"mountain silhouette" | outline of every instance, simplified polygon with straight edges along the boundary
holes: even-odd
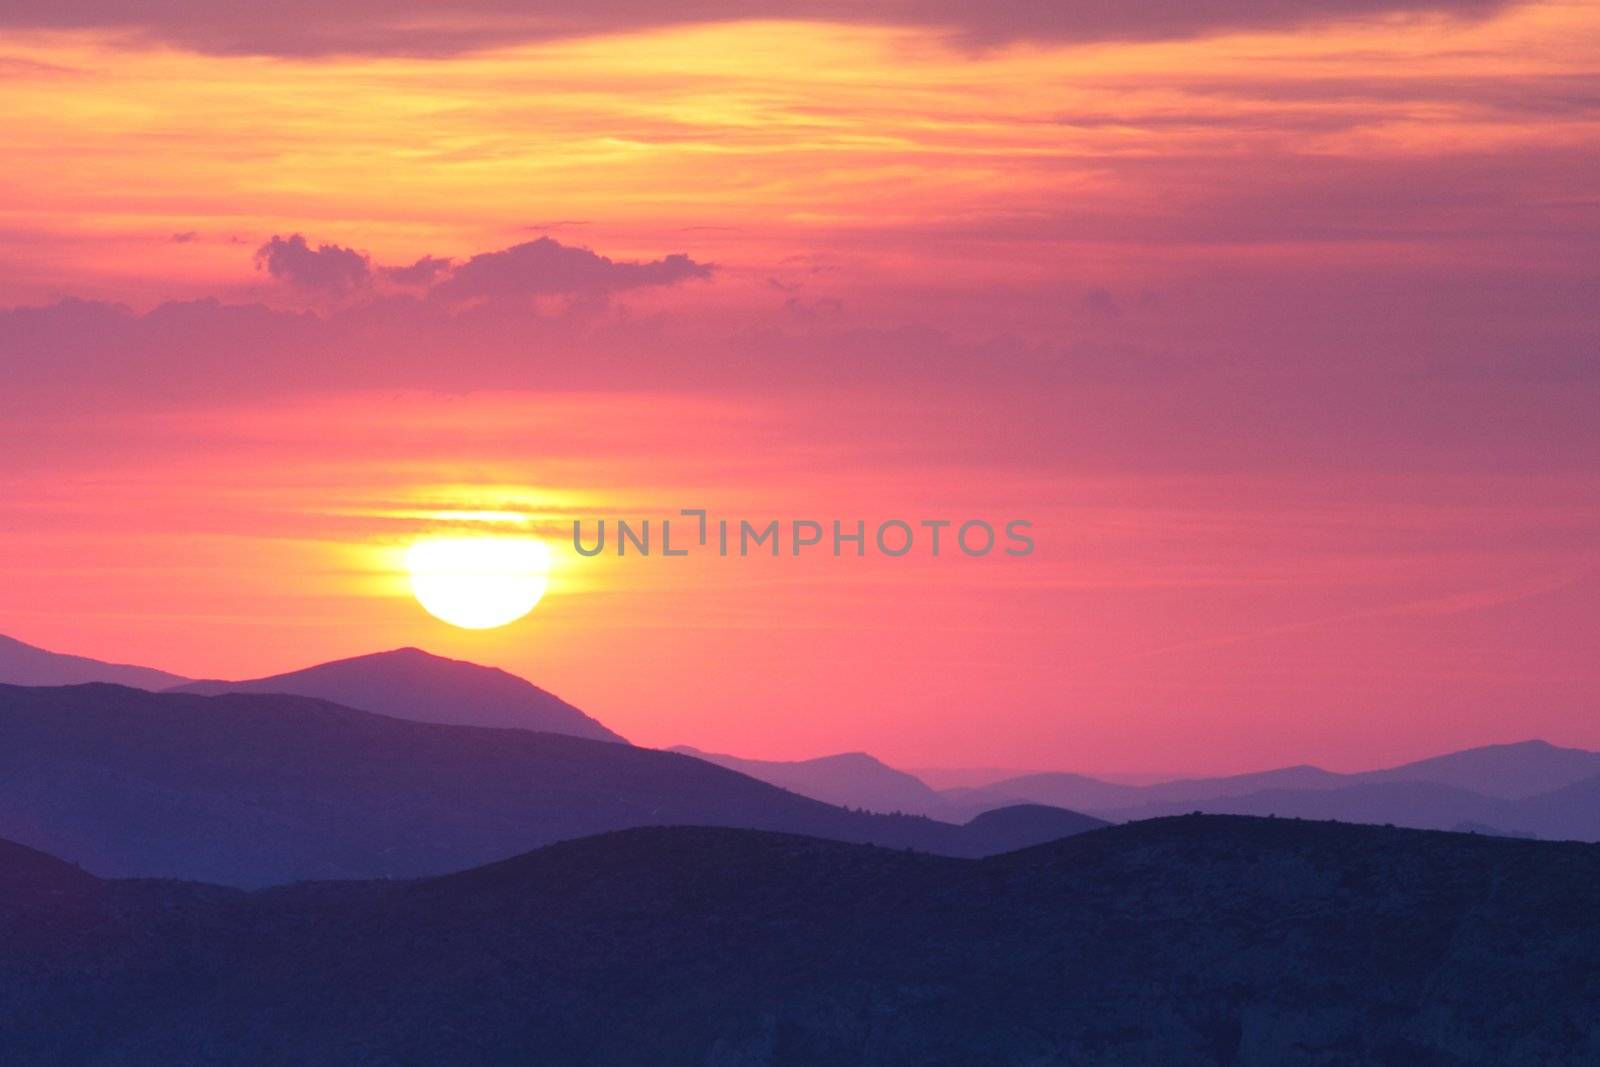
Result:
[[[1558,747],[1541,740],[1530,740],[1525,742],[1478,747],[1382,770],[1352,776],[1365,781],[1412,781],[1440,783],[1490,796],[1514,799],[1532,797],[1600,775],[1600,752]]]
[[[1199,800],[1156,801],[1120,812],[1128,820],[1178,814],[1198,803],[1204,811],[1227,814],[1288,817],[1362,823],[1391,823],[1422,829],[1449,830],[1462,823],[1476,823],[1496,827],[1506,832],[1523,832],[1513,802],[1488,797],[1455,787],[1431,782],[1394,781],[1390,782],[1363,782],[1338,788],[1306,790],[1279,789]]]
[[[146,667],[104,662],[86,657],[48,651],[0,634],[0,684],[31,686],[51,686],[103,682],[153,690],[164,689],[187,682],[182,676]]]
[[[1226,814],[1276,816],[1400,825],[1423,829],[1455,829],[1565,840],[1600,841],[1600,753],[1560,747],[1534,740],[1510,744],[1483,746],[1375,771],[1341,774],[1305,765],[1226,777],[1185,779],[1138,786],[1106,782],[1075,774],[1042,773],[1010,778],[981,789],[941,790],[941,802],[928,810],[936,817],[964,821],[993,806],[1035,802],[1067,807],[1114,821],[1131,821],[1199,811]]]
[[[984,844],[984,853],[995,853],[1012,851],[1045,841],[1050,841],[1085,832],[1084,814],[1066,809],[1045,805],[1023,804],[989,810],[976,816],[963,826],[965,831]]]
[[[158,693],[98,684],[50,688],[0,687],[0,836],[76,861],[98,875],[193,879],[247,887],[315,878],[411,877],[468,868],[548,843],[626,827],[675,824],[751,827],[962,856],[984,855],[1019,844],[1016,818],[961,827],[921,817],[867,814],[827,805],[688,756],[552,733],[413,722],[292,695]],[[1066,812],[1032,817],[1038,841],[1106,824],[1088,816]]]
[[[982,787],[946,789],[940,792],[940,802],[928,809],[934,817],[963,821],[996,807],[1035,803],[1095,812],[1114,820],[1149,817],[1153,814],[1175,814],[1191,811],[1196,803],[1277,788],[1321,789],[1344,783],[1344,777],[1312,766],[1303,765],[1227,777],[1183,779],[1144,785],[1109,782],[1080,774],[1061,772],[1042,772],[1006,778]],[[1233,810],[1222,806],[1210,810]]]
[[[913,775],[893,768],[868,754],[858,752],[833,755],[798,761],[765,761],[707,752],[681,745],[670,750],[711,762],[798,793],[833,804],[876,811],[927,814],[942,803],[940,795]]]
[[[7,895],[49,893],[88,885],[98,880],[79,868],[48,854],[10,841],[0,840],[0,897]]]
[[[1106,782],[1076,774],[1046,773],[1007,779],[988,786],[988,791],[1047,804],[1063,804],[1068,796],[1082,808],[1113,810],[1140,806],[1244,795],[1270,789],[1312,789],[1331,788],[1344,783],[1344,777],[1306,764],[1259,772],[1212,778],[1181,779],[1141,786]]]
[[[983,860],[962,860],[770,833],[713,828],[643,828],[572,841],[459,874],[411,882],[313,883],[249,893],[185,883],[102,881],[50,865],[56,881],[0,885],[0,1059],[9,1064],[235,1065],[371,1063],[628,1065],[639,1064],[1434,1064],[1593,1063],[1600,1030],[1593,1008],[1593,976],[1600,972],[1600,848],[1282,819],[1194,816],[1123,825]]]
[[[1056,803],[1056,798],[1073,796],[1084,807],[1114,809],[1139,803],[1143,796],[1139,787],[1102,781],[1084,775],[1064,772],[1042,772],[1005,779],[983,787],[950,789],[943,792],[946,803],[973,806],[986,806],[997,801],[1015,803],[1023,800],[1036,803]]]
[[[1600,775],[1533,797],[1526,798],[1513,802],[1514,815],[1524,825],[1535,828],[1541,837],[1557,839],[1600,841]]]
[[[343,659],[276,676],[237,682],[200,681],[174,687],[175,691],[205,695],[229,693],[283,693],[311,697],[403,719],[444,724],[521,728],[616,742],[625,740],[575,707],[523,679],[502,670],[437,656],[415,648],[403,649]]]

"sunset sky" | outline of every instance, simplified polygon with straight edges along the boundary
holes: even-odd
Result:
[[[0,632],[44,647],[205,677],[252,677],[401,645],[505,667],[570,700],[635,742],[789,759],[862,749],[902,766],[1212,773],[1307,761],[1346,770],[1527,736],[1600,748],[1600,4],[1381,0],[1106,3],[542,3],[224,5],[196,0],[0,3]],[[694,506],[734,520],[1030,519],[1038,548],[1028,557],[576,558],[570,521],[671,516]],[[411,596],[399,560],[417,538],[484,529],[545,534],[557,554],[549,594],[531,615],[501,630],[465,631],[431,618]]]

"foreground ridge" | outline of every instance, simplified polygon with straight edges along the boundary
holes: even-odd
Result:
[[[1591,997],[1600,975],[1600,919],[1592,905],[1600,847],[1278,819],[1191,815],[1109,828],[987,859],[964,860],[781,834],[719,828],[639,828],[568,842],[468,872],[412,882],[314,883],[248,894],[188,884],[84,880],[0,891],[0,1048],[9,1062],[390,1063],[1126,1063],[1269,1064],[1398,1062],[1479,1064],[1591,1062],[1600,1045]],[[208,991],[189,999],[149,997],[150,988]]]

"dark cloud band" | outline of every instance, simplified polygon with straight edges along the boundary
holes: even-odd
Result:
[[[692,0],[670,4],[641,0],[596,0],[580,5],[534,0],[467,0],[449,6],[421,0],[360,0],[339,4],[294,0],[270,4],[226,4],[208,0],[79,0],[53,4],[33,0],[0,0],[0,28],[57,30],[103,30],[209,53],[308,56],[340,54],[448,55],[537,40],[637,31],[677,25],[760,19],[788,19],[924,27],[976,48],[1023,40],[1081,42],[1186,38],[1229,30],[1278,28],[1386,14],[1436,12],[1477,18],[1506,7],[1506,0],[1111,0],[879,0],[870,4],[844,0]]]
[[[305,292],[337,297],[368,288],[376,277],[404,286],[425,286],[432,298],[448,301],[514,300],[545,296],[603,297],[615,292],[710,278],[715,268],[678,252],[650,262],[618,261],[586,249],[543,237],[497,251],[474,255],[457,267],[447,258],[426,256],[405,267],[377,267],[364,252],[332,244],[310,245],[303,235],[274,236],[257,250],[254,262],[274,278]]]

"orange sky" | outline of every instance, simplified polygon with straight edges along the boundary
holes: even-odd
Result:
[[[485,2],[478,21],[381,24],[381,46],[328,26],[194,24],[175,1],[96,23],[0,7],[0,369],[0,632],[49,647],[205,676],[252,676],[402,644],[505,666],[572,700],[633,740],[787,759],[860,748],[905,765],[996,765],[1106,772],[1237,770],[1290,761],[1354,768],[1523,736],[1600,747],[1595,719],[1596,327],[1600,10],[1589,4],[1463,4],[1457,15],[1376,2],[1341,20],[1288,19],[1257,3],[1226,27],[1052,27],[929,16],[658,25],[618,3],[578,30],[527,29]],[[571,516],[658,516],[696,505],[733,518],[1030,518],[1040,547],[1029,559],[560,560],[549,597],[529,618],[502,630],[471,634],[430,619],[406,594],[398,552],[463,511],[510,511],[563,545]]]

